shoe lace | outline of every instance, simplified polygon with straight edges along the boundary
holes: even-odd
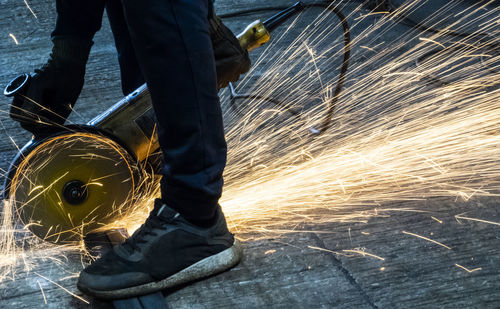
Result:
[[[135,251],[141,251],[141,248],[139,244],[148,242],[146,236],[150,235],[155,236],[159,235],[155,232],[159,229],[160,230],[167,230],[167,227],[165,225],[165,220],[158,217],[154,211],[150,215],[145,222],[132,236],[125,240],[125,242],[121,245],[125,248],[131,253]]]

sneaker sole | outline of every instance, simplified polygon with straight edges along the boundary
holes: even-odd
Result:
[[[206,258],[162,280],[149,283],[137,286],[122,289],[105,291],[79,287],[87,294],[98,298],[107,299],[114,299],[127,298],[149,294],[210,276],[220,273],[233,267],[241,260],[242,254],[242,248],[240,242],[235,239],[232,247],[224,250],[219,253]]]

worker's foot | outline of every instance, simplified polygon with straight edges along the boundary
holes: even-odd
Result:
[[[85,293],[100,298],[112,299],[125,298],[148,294],[222,272],[232,267],[238,263],[242,255],[242,250],[238,242],[228,230],[222,211],[218,206],[215,222],[211,227],[205,228],[191,224],[182,217],[174,210],[157,200],[154,209],[144,224],[128,239],[123,244],[116,246],[102,257],[81,272],[78,282],[78,288]]]
[[[218,89],[224,88],[231,82],[235,82],[239,79],[240,75],[246,73],[250,68],[251,62],[247,51],[241,47],[239,42],[231,30],[224,25],[220,19],[214,13],[209,20],[210,28],[210,34],[213,46],[216,65],[217,77],[217,83]]]

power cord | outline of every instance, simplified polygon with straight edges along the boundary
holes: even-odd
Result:
[[[423,32],[429,32],[433,33],[446,35],[463,38],[475,36],[485,38],[491,38],[492,36],[488,34],[482,33],[474,33],[458,32],[451,30],[436,29],[425,25],[423,23],[415,21],[407,15],[402,12],[398,12],[398,21],[399,21],[409,26],[417,29]],[[380,6],[392,13],[396,10],[396,7],[391,0],[377,0]],[[485,1],[481,0],[478,2]]]
[[[344,34],[344,54],[342,66],[339,75],[333,96],[327,103],[328,107],[326,114],[319,129],[314,128],[310,128],[311,133],[318,135],[323,134],[331,125],[331,121],[333,117],[336,106],[341,93],[348,67],[350,55],[350,45],[351,41],[350,34],[350,30],[346,18],[340,10],[336,7],[331,5],[331,1],[325,1],[321,2],[316,2],[302,3],[303,9],[314,7],[324,8],[337,15],[342,25]],[[286,104],[274,98],[261,96],[256,94],[240,94],[236,93],[233,83],[229,83],[230,91],[230,98],[233,105],[236,99],[257,99],[264,100],[285,108],[293,115],[300,118],[300,114],[294,110],[286,107]],[[258,12],[284,10],[289,7],[261,7],[240,11],[218,15],[222,18],[227,18],[249,14]]]

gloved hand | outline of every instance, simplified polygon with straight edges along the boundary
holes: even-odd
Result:
[[[10,117],[19,122],[23,128],[37,135],[61,127],[69,115],[82,89],[84,82],[85,68],[92,43],[92,41],[76,38],[53,38],[53,48],[47,63],[33,73],[29,85],[22,92],[15,95],[10,110]]]
[[[217,75],[217,84],[219,89],[226,87],[231,82],[237,81],[240,75],[246,73],[250,68],[251,63],[247,51],[241,47],[238,40],[230,29],[227,28],[222,22],[220,18],[213,13],[209,19],[210,29],[210,34],[214,50]]]

